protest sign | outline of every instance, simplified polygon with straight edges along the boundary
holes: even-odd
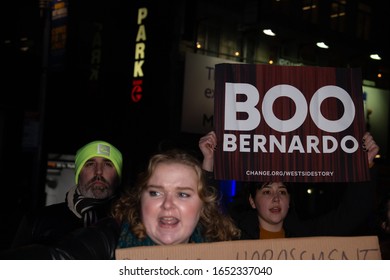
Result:
[[[215,80],[215,100],[214,104],[215,130],[217,134],[218,144],[215,156],[215,178],[222,180],[257,181],[326,182],[367,181],[369,177],[367,154],[363,151],[361,143],[365,129],[361,69],[304,66],[288,66],[249,64],[234,64],[222,63],[216,65]]]
[[[196,243],[156,246],[146,246],[126,248],[121,248],[116,250],[116,260],[167,260],[171,259],[178,260],[196,260],[287,260],[366,260],[381,259],[380,251],[377,236],[335,237],[323,237],[290,238],[286,238],[263,240],[247,240],[229,241],[205,243]]]

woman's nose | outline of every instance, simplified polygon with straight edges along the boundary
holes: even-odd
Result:
[[[173,201],[172,195],[168,194],[165,197],[162,205],[164,209],[168,209],[172,208],[174,204]]]
[[[279,193],[275,193],[273,196],[273,199],[271,200],[275,201],[279,201],[280,198]]]

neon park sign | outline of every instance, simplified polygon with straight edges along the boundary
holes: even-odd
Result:
[[[143,87],[143,80],[144,76],[143,67],[145,60],[145,55],[146,43],[147,39],[145,26],[144,21],[147,17],[148,13],[148,9],[144,7],[138,9],[137,20],[138,29],[135,42],[135,52],[134,61],[133,76],[133,80],[131,94],[131,98],[132,102],[136,103],[140,101],[142,97]]]

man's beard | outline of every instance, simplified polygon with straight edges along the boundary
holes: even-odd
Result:
[[[80,185],[79,188],[80,192],[83,196],[88,198],[103,199],[111,197],[113,193],[113,188],[107,180],[103,177],[99,176],[96,176],[90,180],[84,185]]]

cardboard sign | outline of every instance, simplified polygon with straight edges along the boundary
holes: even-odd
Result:
[[[297,238],[287,238],[263,240],[248,240],[217,242],[210,243],[192,244],[169,245],[163,246],[150,246],[116,249],[116,259],[121,260],[170,260],[174,259],[181,260],[376,260],[381,259],[379,244],[377,236],[365,236],[363,237],[319,237]]]
[[[215,129],[217,134],[218,144],[215,156],[215,179],[224,180],[254,181],[327,182],[368,181],[369,177],[367,154],[362,149],[362,139],[365,131],[365,127],[361,73],[360,69],[300,66],[282,66],[247,64],[216,64],[215,83],[215,101],[214,105]]]

